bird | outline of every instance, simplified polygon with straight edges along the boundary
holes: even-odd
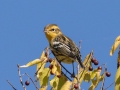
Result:
[[[68,64],[74,63],[75,61],[79,63],[80,67],[85,68],[82,62],[80,51],[74,42],[68,37],[63,34],[61,30],[58,26],[57,24],[49,24],[44,27],[44,32],[49,43],[49,45],[50,49],[55,57],[58,61],[58,62],[62,62]]]

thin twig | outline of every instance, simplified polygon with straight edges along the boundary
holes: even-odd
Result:
[[[105,78],[106,75],[105,75],[107,71],[106,64],[104,64],[104,70],[105,68],[104,73],[104,77],[102,83],[101,90],[104,90],[104,86]]]
[[[6,80],[14,90],[18,90],[7,80]]]
[[[79,43],[79,47],[78,47],[80,51],[81,47],[82,40],[80,40]]]
[[[77,89],[81,90],[80,83],[78,79],[79,78],[79,74],[80,66],[78,64],[77,69],[77,75],[78,73],[77,77],[77,81],[79,88]]]
[[[62,67],[63,68],[67,71],[65,72],[68,72],[72,77],[72,74],[62,65],[59,61],[59,63]]]
[[[111,83],[110,85],[103,90],[106,90],[114,84],[116,82]]]
[[[24,90],[26,90],[26,88],[23,83],[22,81],[22,77],[20,73],[20,67],[17,63],[18,70],[18,74],[20,79],[20,82]]]
[[[24,74],[27,75],[32,82],[36,88],[38,90],[39,90],[39,89],[34,82],[30,76],[26,73]]]

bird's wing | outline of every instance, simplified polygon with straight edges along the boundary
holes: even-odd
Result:
[[[52,46],[53,50],[56,50],[58,54],[60,54],[65,55],[69,57],[74,58],[77,56],[75,55],[79,55],[79,50],[76,46],[72,40],[67,37],[63,35],[60,35],[58,36],[54,39],[52,44],[54,45],[52,45],[53,47]]]

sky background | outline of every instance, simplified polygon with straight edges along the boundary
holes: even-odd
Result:
[[[40,57],[41,54],[45,47],[49,45],[43,31],[44,27],[48,24],[54,23],[58,25],[61,29],[64,34],[69,37],[78,45],[79,41],[82,40],[82,46],[81,50],[82,58],[84,59],[87,54],[91,52],[91,50],[94,50],[94,54],[95,58],[99,61],[99,65],[94,67],[96,67],[100,66],[106,62],[108,70],[111,72],[111,77],[106,79],[105,83],[105,87],[109,86],[114,80],[117,64],[117,57],[118,49],[111,58],[109,54],[109,52],[114,41],[117,36],[120,35],[120,0],[0,0],[0,65],[0,89],[3,90],[13,90],[10,85],[6,82],[6,78],[7,79],[19,90],[23,90],[19,80],[17,68],[17,64],[23,65],[30,61]],[[35,66],[27,68],[21,69],[21,74],[28,73],[33,79],[36,68],[36,66]],[[91,83],[84,83],[80,86],[83,90],[87,90],[89,88],[90,84]],[[35,88],[32,83],[27,88],[27,90],[35,90]],[[72,69],[72,65],[66,65],[66,68]],[[29,79],[25,76],[23,76],[23,82]],[[114,90],[114,85],[107,89],[110,90]],[[101,86],[101,82],[100,84],[96,90],[99,90]]]

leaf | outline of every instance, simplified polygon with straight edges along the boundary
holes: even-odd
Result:
[[[120,36],[118,36],[115,40],[114,45],[113,43],[112,47],[110,51],[110,55],[111,57],[120,44]]]
[[[101,70],[96,69],[92,72],[91,77],[92,82],[89,89],[87,90],[94,90],[97,86],[100,81],[101,75],[100,77]]]
[[[56,69],[55,75],[61,75],[61,66],[58,64],[56,64],[57,71]]]
[[[38,89],[40,90],[47,90],[47,87],[42,87],[40,88]]]
[[[92,82],[92,84],[91,84],[89,89],[87,90],[95,90],[96,85],[98,82],[98,81],[93,79]]]
[[[62,86],[66,83],[67,79],[63,74],[59,79],[56,75],[50,82],[51,87],[52,85],[53,90],[61,90]]]
[[[91,67],[91,63],[92,53],[91,53],[89,54],[85,57],[85,58],[83,63],[85,67],[85,69],[80,68],[80,69],[79,73],[80,71],[79,76],[78,74],[80,84],[81,84],[83,80],[85,75],[89,68],[90,65]],[[76,83],[76,81],[78,80],[74,79],[74,83]],[[77,76],[77,75],[76,74],[76,76]]]
[[[67,80],[60,90],[70,90],[70,88],[72,84],[72,82],[68,81]]]
[[[35,65],[39,63],[45,63],[47,61],[47,57],[45,55],[44,51],[43,51],[41,56],[40,59],[36,59],[32,61],[31,61],[25,65],[19,66],[22,68],[23,68]]]
[[[90,82],[91,79],[90,76],[91,73],[90,72],[86,72],[83,80],[86,82]]]
[[[39,79],[41,88],[42,87],[44,87],[48,85],[48,82],[50,74],[50,69],[48,68],[44,68],[42,72],[40,73],[39,74]]]
[[[53,62],[52,60],[51,65],[53,65],[53,68],[51,70],[53,74],[57,75],[61,75],[61,67],[57,61],[55,60],[57,59],[53,59]]]
[[[115,78],[115,90],[120,90],[120,66],[117,70]]]
[[[40,63],[40,59],[36,59],[30,62],[25,65],[20,66],[20,68],[23,68],[35,65],[36,64]]]
[[[105,79],[105,74],[104,73],[100,76],[99,81],[103,81],[104,77]]]
[[[51,65],[53,65],[53,68],[51,70],[54,75],[57,69],[56,64],[56,60],[52,59],[54,60],[51,62]]]
[[[38,79],[41,72],[43,71],[46,64],[47,63],[41,63],[37,64],[37,74],[36,72],[37,76],[36,74],[37,79]]]
[[[97,73],[98,70],[96,69],[92,71],[91,75],[91,79],[94,79],[96,77]]]

